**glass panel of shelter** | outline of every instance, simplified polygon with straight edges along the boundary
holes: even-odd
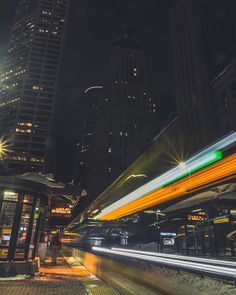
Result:
[[[7,191],[1,192],[0,214],[0,260],[7,260],[8,253],[14,222],[15,213],[18,200],[18,193],[17,193],[5,190]]]
[[[34,197],[29,195],[25,195],[23,200],[23,204],[21,214],[19,227],[18,232],[14,257],[15,260],[23,260],[32,259],[32,250],[28,248],[30,248],[30,244],[32,235],[32,231],[34,226],[34,222],[35,204]],[[28,253],[29,255],[31,257],[28,257]],[[37,224],[37,219],[36,222]]]
[[[37,198],[35,205],[34,211],[33,218],[32,230],[31,235],[29,247],[28,259],[32,259],[33,258],[33,254],[35,251],[35,247],[37,235],[36,236],[37,227],[39,219],[40,211],[40,202]]]
[[[33,196],[21,194],[5,189],[0,191],[0,260],[23,260],[32,259],[35,251],[35,245],[37,236],[37,232],[39,220],[40,204],[40,199]]]
[[[181,225],[177,231],[177,253],[182,254],[193,256],[195,255],[200,256],[235,256],[236,250],[236,210],[231,210],[223,209],[215,216],[210,218],[209,216],[206,218],[206,211],[202,211],[198,212],[198,214],[190,212],[187,217],[186,224]],[[202,216],[205,216],[204,219],[206,220],[201,220]]]

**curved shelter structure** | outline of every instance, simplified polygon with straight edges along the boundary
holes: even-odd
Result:
[[[5,276],[19,274],[32,274],[34,271],[33,267],[40,235],[44,228],[47,207],[51,199],[58,196],[65,198],[68,203],[75,204],[83,191],[79,187],[70,185],[68,188],[65,184],[56,182],[47,175],[31,173],[20,175],[10,175],[0,176],[0,276]]]

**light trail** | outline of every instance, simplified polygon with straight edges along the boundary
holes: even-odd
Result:
[[[100,218],[113,211],[116,209],[126,205],[137,200],[145,195],[163,187],[177,180],[186,176],[192,172],[194,172],[199,169],[206,166],[206,165],[211,164],[221,159],[221,157],[217,151],[213,151],[206,155],[199,157],[201,158],[194,159],[194,161],[189,161],[189,163],[186,162],[185,168],[178,166],[165,173],[151,181],[125,196],[113,204],[102,210],[102,213],[96,217]]]
[[[227,261],[212,259],[196,257],[192,257],[181,255],[168,254],[162,253],[158,253],[146,251],[142,251],[130,249],[126,249],[113,247],[111,249],[116,251],[120,251],[130,253],[135,253],[143,255],[148,255],[158,257],[162,257],[179,260],[183,260],[202,263],[218,265],[227,266],[231,266],[236,268],[236,262],[231,261]]]
[[[188,175],[193,175],[200,171],[206,171],[206,166],[210,165],[214,166],[214,163],[218,161],[220,162],[225,161],[223,160],[219,161],[221,158],[221,151],[225,148],[230,146],[236,142],[236,132],[234,132],[210,146],[193,156],[184,163],[184,165],[180,165],[157,177],[153,180],[143,185],[134,191],[124,196],[119,200],[110,205],[102,210],[101,213],[94,217],[95,219],[97,218],[101,220],[110,220],[117,219],[124,216],[140,211],[140,210],[148,208],[148,203],[144,204],[144,199],[151,199],[154,193],[157,197],[158,193],[164,194],[167,192],[162,191],[165,187],[168,188],[168,185],[174,182],[178,183],[181,178],[187,178]],[[151,201],[151,206],[160,204],[159,199],[155,198],[156,201]],[[218,179],[221,177],[228,176],[226,172],[223,176],[222,172],[220,177],[218,174]],[[210,182],[209,176],[205,178],[205,182]],[[182,195],[188,192],[183,190]],[[204,183],[200,183],[197,185],[204,185]],[[214,176],[212,181],[215,181]],[[171,199],[169,200],[173,199],[173,195]],[[214,174],[214,171],[211,172]],[[164,201],[168,201],[168,199]]]
[[[183,269],[198,271],[201,273],[207,273],[217,275],[219,275],[236,279],[236,268],[217,266],[203,263],[199,262],[189,262],[185,260],[179,260],[167,258],[151,256],[152,255],[147,255],[135,253],[121,251],[104,248],[100,247],[95,247],[95,246],[91,249],[97,252],[116,255],[123,257],[139,259],[140,260],[147,261],[163,265],[166,265]]]
[[[233,177],[236,172],[236,153],[232,154],[234,155],[229,156],[222,160],[215,163],[210,166],[198,171],[191,175],[191,177],[186,177],[175,182],[165,187],[156,190],[150,193],[143,193],[143,195],[135,200],[125,200],[125,203],[121,201],[125,198],[123,198],[110,206],[104,209],[98,217],[101,220],[112,220],[120,218],[150,207],[155,206],[192,192],[198,188],[205,186],[230,176]]]

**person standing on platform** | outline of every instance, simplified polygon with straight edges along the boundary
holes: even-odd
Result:
[[[52,239],[50,243],[51,253],[52,261],[52,265],[56,265],[57,263],[57,258],[59,254],[60,245],[60,241],[59,232],[57,232],[52,238]]]

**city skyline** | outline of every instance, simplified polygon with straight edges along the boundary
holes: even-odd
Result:
[[[3,294],[39,294],[43,289],[46,294],[132,294],[143,295],[184,294],[235,295],[236,279],[236,19],[236,0],[0,0],[0,242],[0,289]]]

